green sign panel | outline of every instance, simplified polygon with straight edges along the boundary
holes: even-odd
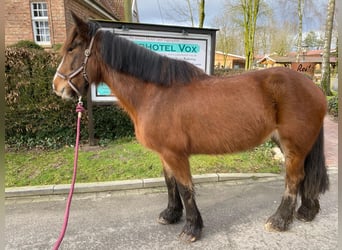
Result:
[[[200,46],[197,44],[190,44],[176,43],[158,42],[154,42],[144,41],[134,40],[135,43],[146,48],[156,52],[164,52],[189,53],[199,53],[200,51]]]
[[[111,91],[107,84],[106,84],[102,82],[100,83],[99,83],[96,89],[97,91],[96,95],[99,96],[108,96],[112,95]]]

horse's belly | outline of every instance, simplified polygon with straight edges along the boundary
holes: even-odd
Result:
[[[189,144],[191,148],[190,150],[191,154],[223,154],[244,151],[255,147],[267,140],[275,129],[275,124],[259,123],[252,124],[252,122],[248,123],[225,124],[215,125],[211,127],[205,127],[193,129],[189,134]]]

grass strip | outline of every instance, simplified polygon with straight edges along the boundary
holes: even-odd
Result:
[[[133,139],[112,142],[103,147],[98,146],[94,147],[90,147],[85,145],[80,148],[78,165],[77,182],[81,183],[105,181],[123,180],[147,178],[162,177],[162,167],[158,155],[146,149]],[[69,184],[72,176],[73,166],[74,148],[70,147],[66,147],[58,150],[48,151],[35,150],[16,152],[5,152],[5,159],[6,168],[5,184],[6,187],[60,184]],[[245,152],[236,154],[212,156],[202,155],[191,156],[190,161],[192,174],[217,173],[279,173],[281,164],[272,158],[271,146],[266,143],[252,150]]]

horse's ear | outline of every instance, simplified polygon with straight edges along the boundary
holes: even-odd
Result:
[[[81,35],[89,33],[88,32],[88,24],[79,17],[72,11],[71,10],[71,14],[74,21],[77,29]]]

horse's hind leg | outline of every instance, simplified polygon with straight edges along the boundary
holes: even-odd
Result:
[[[297,195],[301,181],[303,180],[304,174],[304,160],[305,156],[302,155],[286,149],[285,155],[286,175],[285,187],[285,191],[283,195],[281,203],[276,211],[267,221],[265,225],[265,228],[270,231],[283,231],[287,230],[289,225],[293,220],[295,210],[296,206]]]
[[[318,198],[314,199],[307,198],[304,196],[302,196],[301,199],[301,205],[297,211],[296,216],[296,218],[302,221],[312,221],[318,213],[320,209],[320,206]]]
[[[296,213],[295,214],[296,218],[302,221],[312,221],[318,213],[320,209],[320,206],[318,198],[318,192],[316,193],[311,193],[306,191],[304,180],[301,184],[299,189],[299,193],[301,197],[301,204]],[[319,186],[318,180],[317,180],[315,184]]]
[[[177,222],[181,219],[183,210],[183,206],[182,203],[175,178],[170,173],[169,174],[164,166],[164,172],[165,180],[168,191],[168,203],[167,208],[160,213],[158,220],[158,222],[165,225],[166,224],[172,224]],[[165,166],[165,163],[162,164]]]
[[[164,171],[168,173],[172,173],[176,182],[177,187],[174,186],[174,182],[170,179],[166,178],[169,190],[174,190],[178,189],[180,195],[183,200],[186,212],[186,223],[180,235],[181,239],[188,241],[193,242],[200,238],[201,232],[203,227],[203,223],[201,215],[197,207],[195,200],[195,194],[193,188],[192,178],[191,178],[189,161],[187,156],[182,156],[175,154],[170,154],[166,155],[162,155],[164,166]],[[171,203],[179,204],[178,198],[171,197]],[[165,210],[160,214],[163,216],[167,214]],[[174,214],[176,210],[171,210]],[[170,192],[169,194],[169,203],[170,201]],[[178,204],[178,210],[180,207]]]
[[[305,172],[305,177],[300,186],[299,193],[301,197],[301,205],[297,211],[296,216],[299,220],[306,221],[312,221],[318,213],[320,209],[319,199],[319,195],[329,189],[329,179],[327,174],[327,170],[325,165],[324,146],[324,137],[323,126],[314,145],[305,160],[304,166]]]

